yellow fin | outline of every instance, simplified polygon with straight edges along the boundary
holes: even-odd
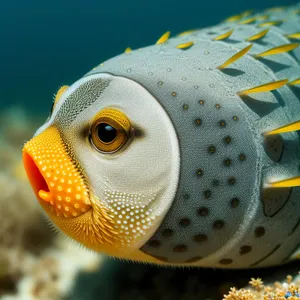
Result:
[[[70,86],[65,85],[63,86],[61,86],[57,92],[54,98],[54,103],[53,107],[55,106],[61,97],[69,87]]]
[[[281,20],[277,20],[279,21],[271,21],[259,24],[258,26],[260,27],[275,26],[280,24],[285,21]]]
[[[300,32],[296,32],[296,33],[286,35],[287,38],[292,39],[300,39]]]
[[[187,49],[194,45],[194,42],[190,41],[192,42],[188,42],[177,45],[176,48],[181,49]]]
[[[241,17],[246,17],[251,15],[252,13],[253,15],[253,11],[251,10],[246,10],[248,11],[243,11],[245,12],[241,13]]]
[[[250,45],[244,48],[230,58],[225,62],[221,65],[217,68],[221,70],[227,67],[231,64],[239,59],[243,56],[251,49],[252,45],[251,43]]]
[[[268,92],[279,88],[285,85],[288,81],[286,78],[285,80],[281,80],[268,83],[262,85],[246,90],[239,92],[238,95],[243,96],[254,93]]]
[[[233,16],[232,16],[226,19],[225,21],[228,22],[234,22],[238,21],[243,17],[240,15],[235,15]]]
[[[260,15],[262,16],[258,16],[257,19],[258,20],[262,20],[260,21],[267,20],[269,17],[269,15]]]
[[[128,47],[125,49],[125,53],[129,53],[133,50],[129,47]]]
[[[256,17],[252,17],[254,18],[251,18],[244,20],[240,22],[239,23],[239,24],[244,25],[245,24],[249,24],[255,22],[257,20]]]
[[[169,31],[165,32],[157,41],[156,44],[161,44],[166,42],[169,38],[171,33],[169,32],[171,31]]]
[[[281,188],[296,187],[300,186],[300,177],[294,177],[292,178],[291,178],[275,182],[272,182],[268,184],[270,186],[276,188]]]
[[[300,44],[296,43],[292,44],[287,44],[276,47],[266,51],[259,54],[255,55],[256,58],[261,57],[262,57],[279,54],[291,51],[298,47],[299,47]]]
[[[252,36],[245,40],[248,41],[254,41],[258,40],[262,38],[269,32],[269,28],[267,29],[266,29]]]
[[[288,85],[292,86],[299,85],[300,83],[300,78],[297,78],[297,79],[293,81],[288,83]]]
[[[192,33],[196,31],[197,30],[192,29],[194,30],[189,30],[179,33],[178,36],[184,36]]]
[[[226,39],[231,36],[234,30],[235,29],[233,29],[229,31],[214,38],[214,40],[222,40]]]
[[[271,135],[283,133],[287,132],[291,132],[300,130],[300,121],[296,121],[278,128],[270,131],[264,134],[267,135]]]
[[[274,8],[267,9],[266,12],[272,12],[270,13],[275,12],[281,12],[285,10],[285,7],[272,7]]]

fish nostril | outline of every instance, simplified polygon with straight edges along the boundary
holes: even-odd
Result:
[[[50,193],[50,190],[47,183],[36,164],[30,155],[25,151],[23,153],[23,163],[29,180],[31,184],[36,195],[39,196],[40,192],[42,191],[46,193]]]

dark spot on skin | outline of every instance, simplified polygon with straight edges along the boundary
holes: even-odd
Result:
[[[215,229],[222,229],[223,228],[225,224],[224,221],[220,220],[218,220],[214,222],[213,227]]]
[[[226,144],[230,144],[232,140],[230,136],[226,136],[224,139],[224,141]]]
[[[199,100],[199,104],[202,105],[206,104],[205,103],[205,101],[203,100]]]
[[[228,184],[230,185],[234,185],[236,182],[236,178],[234,177],[230,177],[228,180]]]
[[[236,121],[238,121],[238,117],[237,116],[233,116],[233,120]]]
[[[179,223],[182,227],[186,227],[190,225],[190,219],[186,218],[182,218],[179,222]]]
[[[152,247],[157,248],[161,245],[161,242],[157,240],[150,240],[148,243],[148,245]]]
[[[220,109],[221,105],[220,107],[220,104],[216,104],[215,107],[218,109]]]
[[[200,256],[196,256],[198,257],[194,257],[189,259],[184,262],[188,263],[191,263],[196,262],[202,259],[202,257]]]
[[[256,237],[260,237],[264,236],[265,232],[265,228],[261,226],[259,228],[258,226],[255,230],[255,235]]]
[[[238,207],[239,203],[239,199],[235,197],[236,198],[231,199],[231,200],[230,204],[232,208],[234,208]]]
[[[212,193],[211,192],[210,190],[205,190],[203,194],[205,199],[209,199],[210,198]]]
[[[202,177],[204,174],[203,170],[202,169],[198,169],[196,172],[196,173],[198,177]]]
[[[232,162],[230,162],[232,161],[228,158],[224,160],[224,165],[226,166],[230,166]]]
[[[243,255],[248,253],[252,251],[252,247],[248,245],[244,245],[240,247],[240,255]]]
[[[184,200],[186,200],[190,199],[190,195],[188,194],[184,194],[183,196]]]
[[[162,236],[165,237],[171,237],[173,235],[174,231],[171,229],[164,229],[162,233]]]
[[[208,152],[212,154],[216,152],[216,147],[213,145],[212,145],[208,147]]]
[[[164,82],[160,81],[159,80],[158,85],[163,85],[163,83]]]
[[[184,104],[183,107],[184,110],[188,110],[189,106],[186,104]]]
[[[202,124],[202,120],[200,119],[196,119],[195,122],[196,125],[199,126]]]
[[[227,265],[231,264],[233,261],[232,259],[227,258],[225,259],[221,259],[219,262],[220,264]]]
[[[179,244],[181,245],[178,245],[173,248],[173,252],[177,252],[182,253],[187,251],[187,246],[183,244]]]
[[[177,94],[176,92],[172,92],[171,94],[174,98],[175,96],[176,98]]]
[[[201,243],[207,241],[208,239],[207,235],[203,234],[196,234],[198,235],[194,235],[193,240],[198,243]]]
[[[220,128],[221,127],[225,127],[226,126],[226,122],[223,120],[219,121]]]
[[[209,212],[208,208],[204,207],[202,207],[198,209],[198,215],[201,216],[208,216]]]
[[[239,156],[239,160],[241,161],[245,161],[246,159],[246,155],[243,153],[242,152]]]

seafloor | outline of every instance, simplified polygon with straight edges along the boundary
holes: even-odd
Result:
[[[185,269],[163,268],[108,259],[81,248],[60,234],[54,232],[44,218],[27,181],[21,160],[21,152],[22,146],[32,135],[35,130],[43,121],[35,116],[29,116],[22,107],[12,107],[0,112],[0,299],[7,300],[34,300],[38,299],[47,300],[118,300],[197,300],[221,299],[234,300],[269,300],[300,299],[300,278],[298,274],[300,263],[295,263],[279,267],[259,270],[232,271],[205,269]]]

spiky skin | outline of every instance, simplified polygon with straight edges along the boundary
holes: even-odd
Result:
[[[169,39],[167,34],[162,36],[158,44],[133,51],[127,49],[126,53],[107,61],[96,67],[86,75],[106,73],[129,78],[144,86],[163,106],[173,123],[179,138],[181,158],[180,180],[175,198],[169,211],[159,228],[141,250],[162,264],[167,264],[232,268],[261,267],[283,263],[297,256],[300,227],[300,187],[286,187],[274,190],[267,188],[270,182],[299,176],[300,146],[297,131],[266,138],[265,133],[300,119],[300,90],[295,80],[300,76],[300,49],[295,38],[300,30],[300,5],[292,7],[275,9],[255,14],[246,13],[232,17],[217,26],[188,32]]]

